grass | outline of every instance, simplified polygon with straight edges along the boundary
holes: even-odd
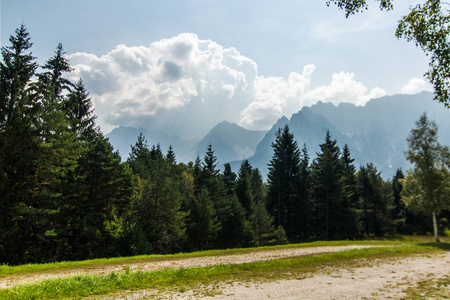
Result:
[[[225,255],[242,254],[273,249],[310,247],[331,246],[356,245],[396,245],[402,242],[394,241],[316,241],[318,242],[272,246],[253,248],[246,248],[219,250],[215,250],[201,251],[189,253],[182,253],[167,255],[144,255],[129,257],[108,258],[79,261],[73,261],[37,264],[28,264],[16,266],[0,265],[0,278],[8,275],[19,274],[30,274],[39,272],[49,272],[56,271],[88,268],[130,263],[177,259],[182,258]]]
[[[28,299],[77,298],[98,295],[103,295],[120,292],[126,290],[153,289],[168,289],[176,286],[180,290],[218,282],[264,280],[270,279],[297,278],[303,278],[311,273],[328,268],[336,268],[356,266],[378,259],[386,259],[422,253],[438,252],[444,250],[450,251],[450,245],[445,243],[425,243],[370,241],[372,242],[354,242],[343,241],[339,242],[320,242],[279,247],[274,248],[341,245],[358,244],[369,244],[380,245],[377,247],[351,250],[304,257],[252,263],[233,265],[220,265],[201,268],[177,269],[170,269],[148,272],[141,271],[131,272],[128,268],[123,272],[115,272],[105,275],[80,275],[63,279],[56,278],[19,286],[13,288],[0,290],[0,299]],[[251,251],[251,249],[235,249],[237,250],[199,252],[188,255],[222,255],[233,254]],[[175,258],[186,255],[178,254],[171,256],[164,256],[164,258]],[[160,259],[160,256],[145,256],[144,259]],[[258,248],[257,251],[268,248]],[[109,263],[113,261],[109,260],[105,261]]]
[[[415,286],[409,287],[405,290],[406,296],[405,298],[410,299],[450,299],[450,274],[444,277],[439,279],[430,279],[424,280],[420,282]]]

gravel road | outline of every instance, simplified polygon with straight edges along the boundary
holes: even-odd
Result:
[[[180,292],[163,292],[152,290],[139,291],[106,298],[107,299],[164,299],[185,300],[202,299],[206,300],[235,299],[243,300],[276,299],[290,300],[307,299],[405,299],[405,289],[411,286],[415,286],[423,280],[435,280],[450,276],[450,252],[445,254],[419,255],[401,259],[394,259],[375,261],[373,266],[367,267],[348,268],[329,270],[324,270],[305,279],[280,280],[272,282],[237,282],[230,284],[222,284],[211,286],[205,286],[192,290]],[[442,294],[450,295],[450,285],[438,287],[443,290]]]
[[[245,282],[223,283],[181,292],[175,291],[162,291],[152,290],[130,291],[113,296],[104,297],[104,299],[238,299],[400,299],[404,296],[403,292],[408,286],[412,286],[423,280],[437,279],[450,275],[450,253],[442,254],[418,255],[405,258],[382,260],[371,262],[369,267],[342,268],[328,268],[301,280],[294,274],[292,280],[285,280],[258,282]],[[55,277],[66,277],[82,273],[99,274],[108,273],[112,271],[122,271],[128,268],[132,270],[155,270],[165,268],[181,268],[200,267],[221,264],[236,264],[321,254],[371,246],[332,246],[265,250],[242,254],[195,257],[130,262],[125,264],[107,266],[103,265],[86,267],[78,269],[65,270],[23,275],[11,275],[0,279],[0,288],[5,288],[24,283]],[[450,287],[441,287],[448,290],[450,296]]]
[[[131,271],[136,270],[143,270],[148,271],[166,268],[184,268],[201,267],[222,264],[237,264],[280,259],[285,258],[296,257],[341,251],[351,249],[372,247],[373,246],[353,245],[348,246],[337,246],[315,247],[261,250],[250,253],[242,254],[238,254],[196,257],[163,259],[143,261],[133,261],[122,264],[92,266],[76,268],[72,268],[64,270],[54,270],[47,272],[43,272],[20,275],[11,275],[0,279],[0,288],[6,288],[21,284],[45,279],[49,278],[74,276],[78,274],[106,274],[115,271],[119,272],[129,268]]]

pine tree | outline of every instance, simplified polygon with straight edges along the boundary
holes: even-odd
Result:
[[[89,95],[81,78],[74,86],[74,87],[63,101],[63,107],[70,121],[70,126],[72,131],[78,134],[79,138],[84,139],[90,138],[98,129],[95,128],[95,122],[96,116],[94,115],[93,108],[92,100]]]
[[[208,145],[207,151],[204,157],[204,161],[202,162],[202,166],[199,184],[201,184],[201,188],[206,187],[208,190],[210,196],[213,201],[218,204],[223,196],[224,190],[223,184],[223,180],[219,178],[219,171],[217,168],[217,158],[215,155],[211,144]],[[216,210],[218,205],[215,205]]]
[[[217,162],[217,158],[215,155],[211,144],[208,145],[207,151],[204,158],[203,166],[203,170],[207,172],[209,174],[206,176],[210,176],[215,177],[218,175],[219,171],[220,170],[216,169],[218,163]]]
[[[180,251],[185,240],[186,222],[187,213],[182,210],[183,199],[181,181],[178,177],[174,175],[174,166],[169,163],[163,156],[159,145],[155,146],[149,149],[144,137],[141,134],[135,146],[132,147],[132,154],[127,161],[133,169],[141,174],[143,188],[136,203],[137,221],[139,225],[145,233],[147,239],[156,253],[172,253],[176,251]],[[146,166],[140,163],[145,162]]]
[[[29,194],[34,184],[34,178],[35,162],[37,158],[37,146],[39,142],[39,138],[36,127],[40,106],[31,82],[37,67],[35,60],[30,51],[32,45],[26,27],[22,24],[9,39],[11,45],[1,48],[2,60],[0,67],[0,207],[0,263],[17,263],[24,262],[25,249],[24,240],[19,228],[19,221],[29,205]]]
[[[231,169],[231,165],[228,163],[227,162],[224,166],[223,179],[225,186],[227,194],[227,195],[231,195],[234,193],[234,189],[236,181],[237,176]]]
[[[272,145],[274,153],[268,165],[269,167],[268,181],[269,185],[268,204],[268,209],[275,217],[275,222],[277,226],[283,226],[288,237],[293,237],[296,231],[295,225],[298,212],[294,209],[297,207],[298,197],[299,174],[300,154],[298,147],[293,135],[289,130],[287,124],[284,128],[277,131],[275,141]]]
[[[247,216],[252,213],[252,206],[254,205],[253,201],[251,185],[251,173],[252,169],[250,164],[248,160],[244,160],[241,164],[239,171],[238,177],[235,188],[236,195],[243,207],[246,211]]]
[[[97,133],[89,142],[87,150],[81,156],[78,162],[78,167],[75,171],[75,185],[70,193],[64,197],[64,202],[61,206],[62,215],[63,219],[59,225],[58,231],[68,245],[58,245],[61,249],[60,259],[86,259],[107,256],[112,245],[119,236],[124,221],[122,217],[130,208],[131,204],[129,200],[133,191],[131,170],[125,165],[120,163],[121,158],[108,141],[101,133]],[[118,228],[114,228],[114,222],[118,223]]]
[[[252,168],[251,179],[251,193],[253,197],[253,201],[256,205],[261,202],[265,205],[266,201],[267,191],[267,185],[263,182],[263,178],[258,168],[254,168],[253,170]]]
[[[268,245],[272,243],[275,237],[274,219],[268,212],[263,201],[261,201],[256,203],[253,209],[253,214],[249,218],[252,229],[254,233],[257,246],[264,246]]]
[[[61,237],[58,231],[64,221],[60,208],[64,203],[66,195],[66,188],[77,166],[77,160],[83,150],[75,132],[70,130],[70,123],[63,105],[64,98],[63,89],[69,90],[69,82],[62,77],[63,72],[71,71],[67,61],[63,56],[62,45],[58,44],[54,57],[50,58],[42,68],[47,71],[38,75],[39,79],[37,83],[38,93],[42,108],[39,117],[39,123],[35,125],[38,130],[40,139],[35,166],[35,179],[31,194],[28,212],[23,223],[25,232],[33,232],[30,238],[28,247],[36,252],[29,255],[39,260],[41,255],[46,252],[51,253],[54,248],[56,258],[61,241]]]
[[[173,150],[172,145],[170,145],[166,155],[166,159],[169,163],[171,165],[175,165],[176,163],[176,156],[174,151]]]
[[[305,144],[301,151],[301,156],[299,168],[299,198],[296,210],[298,214],[296,229],[297,229],[296,233],[300,238],[307,239],[312,235],[313,229],[311,225],[312,217],[311,190],[311,169],[309,165],[309,157],[308,150]]]
[[[392,223],[391,219],[392,201],[393,200],[392,191],[390,184],[383,181],[381,175],[373,165],[371,162],[365,166],[362,166],[357,176],[357,184],[359,199],[359,203],[360,219],[362,223],[362,231],[368,236],[372,234],[376,236],[382,236],[387,233],[392,232]]]
[[[235,195],[228,197],[222,197],[218,203],[219,204],[217,209],[218,217],[222,227],[219,235],[218,248],[234,248],[254,245],[253,244],[253,240],[254,236],[249,222],[246,217],[246,211]]]
[[[47,61],[42,68],[47,71],[38,75],[40,88],[53,96],[60,96],[64,90],[70,91],[70,88],[73,84],[67,79],[62,76],[64,72],[71,72],[72,70],[68,61],[65,57],[65,53],[61,43],[59,43],[55,51],[55,55]]]
[[[343,182],[343,169],[340,157],[340,150],[337,145],[337,141],[332,139],[329,130],[326,134],[324,143],[320,145],[321,150],[313,165],[313,189],[315,204],[315,213],[317,233],[316,234],[318,238],[323,238],[326,240],[355,237],[357,233],[356,221],[353,216],[346,197]]]
[[[392,180],[393,202],[393,206],[392,215],[397,232],[404,233],[405,228],[406,224],[406,208],[405,204],[401,199],[401,195],[403,188],[403,186],[400,180],[404,179],[404,175],[402,169],[397,169],[396,173]]]
[[[197,197],[193,199],[193,204],[191,208],[187,223],[187,234],[189,241],[188,249],[196,251],[199,250],[203,250],[212,249],[216,244],[219,233],[221,229],[221,225],[217,217],[214,205],[209,196],[208,190],[204,188]]]
[[[135,144],[136,145],[131,145],[131,151],[127,160],[128,164],[132,167],[133,173],[138,175],[144,179],[148,178],[151,158],[149,146],[145,137],[141,132]]]
[[[350,207],[354,208],[357,204],[358,200],[358,197],[356,189],[356,169],[353,163],[354,159],[351,156],[349,148],[347,144],[344,145],[341,158],[343,166],[343,181],[345,192],[350,202]]]

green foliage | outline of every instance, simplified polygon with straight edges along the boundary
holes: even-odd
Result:
[[[300,180],[300,152],[293,135],[290,131],[287,125],[282,129],[280,128],[276,134],[276,138],[272,146],[274,153],[268,165],[269,172],[268,177],[269,190],[268,199],[268,209],[275,217],[275,222],[277,226],[281,225],[286,231],[287,237],[294,237],[297,231],[296,223],[299,193],[298,189]]]
[[[273,217],[269,214],[265,206],[264,202],[260,201],[255,206],[253,210],[253,214],[249,218],[250,224],[252,228],[257,246],[265,246],[273,243],[274,238],[277,244],[284,244],[287,240],[285,235],[283,239],[276,239],[276,232],[273,225],[274,221]]]
[[[0,206],[0,262],[18,263],[23,260],[24,252],[20,226],[23,221],[23,213],[26,209],[30,192],[34,185],[35,160],[37,159],[37,146],[39,138],[36,128],[37,119],[41,108],[35,91],[30,81],[35,74],[37,66],[35,59],[31,54],[30,49],[32,45],[26,28],[23,24],[15,31],[16,35],[9,38],[11,46],[1,47],[2,60],[0,67]]]
[[[148,241],[146,237],[145,233],[138,223],[126,223],[122,232],[119,238],[117,252],[122,256],[133,256],[145,254],[149,254],[154,252],[152,245]]]
[[[139,223],[146,234],[148,240],[153,246],[157,253],[172,253],[179,250],[185,235],[185,220],[187,213],[181,210],[182,200],[181,188],[177,179],[173,174],[171,165],[157,154],[153,160],[151,157],[153,153],[143,151],[150,154],[150,166],[148,179],[143,182],[143,188],[142,193],[137,205],[137,218]],[[134,160],[129,160],[132,165]]]
[[[362,231],[368,236],[372,234],[376,236],[382,236],[393,231],[392,230],[391,211],[393,207],[392,204],[393,198],[391,185],[388,183],[383,181],[381,175],[373,165],[370,163],[365,166],[361,166],[356,179],[356,184],[358,191],[359,199],[357,208],[359,212],[359,218],[361,223]]]
[[[427,115],[423,114],[417,122],[408,139],[408,150],[406,153],[407,159],[414,165],[413,169],[408,170],[406,177],[401,182],[404,188],[403,199],[408,206],[421,212],[432,216],[434,228],[434,234],[437,241],[439,240],[438,235],[437,217],[442,211],[450,206],[450,169],[450,156],[448,147],[440,145],[437,140],[438,129],[436,124],[428,119]]]
[[[203,170],[209,174],[209,176],[213,176],[214,177],[218,175],[219,171],[220,170],[216,169],[218,163],[217,162],[217,158],[214,153],[214,151],[211,144],[208,145],[207,151],[204,158],[203,166]]]
[[[288,244],[288,240],[284,229],[282,226],[278,226],[274,233],[275,241],[276,239],[276,244],[280,245],[287,244]]]
[[[200,194],[193,199],[187,223],[187,233],[189,240],[189,245],[188,249],[195,250],[203,250],[212,249],[217,242],[218,234],[221,229],[221,225],[219,221],[212,201],[206,188],[203,188]]]
[[[231,169],[231,165],[228,163],[227,162],[224,166],[223,179],[223,181],[225,185],[226,191],[228,195],[232,195],[234,193],[234,189],[236,181],[237,176]]]
[[[238,178],[235,185],[235,192],[238,199],[242,205],[245,210],[247,215],[251,214],[252,210],[253,203],[253,199],[251,183],[251,176],[252,168],[248,160],[244,160],[241,164],[238,175]]]
[[[409,42],[413,42],[423,50],[430,59],[429,65],[430,69],[424,74],[433,86],[436,100],[442,103],[448,108],[450,108],[449,93],[450,87],[450,83],[448,79],[450,76],[450,46],[449,42],[450,32],[450,14],[449,3],[439,0],[424,0],[424,4],[419,4],[412,8],[408,15],[401,18],[395,33],[396,38],[404,38]],[[326,0],[328,6],[332,3],[336,4],[338,8],[344,10],[346,17],[363,11],[368,9],[368,5],[366,0]],[[389,10],[393,9],[393,0],[378,0],[380,9],[384,9]]]
[[[340,150],[337,145],[337,141],[332,139],[330,133],[327,131],[324,143],[320,145],[321,150],[313,164],[313,187],[316,234],[318,238],[322,238],[326,240],[349,238],[358,236],[358,228],[356,222],[356,217],[351,209],[348,197],[343,183],[344,179],[344,171],[343,164],[340,158]]]
[[[411,12],[400,20],[396,33],[397,38],[404,38],[408,41],[412,41],[424,51],[430,58],[429,68],[425,75],[433,86],[435,94],[435,100],[441,102],[449,109],[450,105],[449,99],[450,95],[450,84],[448,79],[450,76],[450,46],[449,42],[450,34],[450,11],[448,7],[449,3],[444,3],[439,0],[428,0],[422,5],[418,5],[410,10]]]
[[[358,13],[368,9],[368,5],[366,0],[329,0],[325,3],[329,6],[332,2],[333,3],[338,6],[338,8],[345,11],[346,17],[350,15]],[[379,7],[382,11],[384,9],[389,10],[393,9],[393,5],[391,0],[376,0],[380,2]]]
[[[278,130],[273,147],[274,153],[269,163],[268,185],[264,183],[260,172],[244,159],[237,176],[226,163],[222,175],[217,168],[218,161],[210,144],[202,162],[199,157],[189,164],[177,163],[175,152],[170,146],[165,156],[158,144],[150,147],[142,133],[138,136],[126,163],[122,163],[119,155],[96,126],[92,100],[81,79],[76,84],[69,81],[63,74],[72,70],[59,43],[53,57],[47,60],[41,74],[35,74],[37,66],[30,51],[31,41],[23,24],[10,39],[11,46],[2,47],[0,82],[0,263],[14,264],[154,253],[166,253],[259,245],[284,244],[291,240],[358,238],[360,226],[366,234],[382,235],[389,232],[394,219],[410,225],[412,207],[420,207],[438,212],[446,208],[449,191],[449,150],[435,143],[436,127],[427,123],[412,133],[408,158],[417,167],[402,181],[399,176],[392,182],[395,194],[394,215],[390,216],[392,187],[382,180],[375,167],[369,164],[356,176],[349,148],[345,146],[342,153],[328,132],[317,159],[311,165],[306,145],[300,150],[288,126]],[[411,206],[406,208],[398,201],[402,183],[404,187],[402,194]],[[425,228],[413,218],[414,226]],[[356,209],[359,214],[360,225],[356,222]]]

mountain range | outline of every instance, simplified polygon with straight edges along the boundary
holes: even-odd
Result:
[[[164,133],[153,131],[143,128],[138,128],[119,126],[106,135],[114,147],[119,153],[123,159],[127,158],[131,149],[131,145],[135,144],[138,136],[142,133],[146,138],[147,142],[150,146],[158,144],[165,154],[171,144],[179,162],[185,162],[194,161],[197,155],[202,159],[210,143],[219,162],[223,163],[233,161],[242,160],[253,156],[257,145],[268,131],[260,131],[248,130],[233,123],[223,121],[210,130],[206,136],[200,140],[185,140],[177,136],[170,136]]]
[[[146,136],[150,145],[159,143],[164,152],[171,144],[177,156],[177,160],[183,162],[193,161],[198,154],[202,158],[210,142],[221,165],[229,162],[236,173],[242,160],[248,158],[253,167],[259,168],[264,177],[267,173],[267,165],[273,153],[271,145],[275,138],[276,131],[287,124],[294,135],[300,148],[306,145],[311,160],[315,158],[320,150],[319,144],[323,143],[327,129],[333,138],[337,140],[339,146],[348,145],[356,167],[372,162],[382,174],[385,179],[392,178],[398,167],[405,170],[410,167],[405,158],[404,152],[407,148],[406,138],[418,119],[426,111],[430,120],[434,120],[439,127],[440,143],[450,146],[450,110],[433,100],[433,94],[426,92],[413,95],[394,95],[371,100],[364,106],[357,106],[347,103],[342,103],[337,106],[330,103],[319,102],[311,107],[304,107],[298,112],[292,115],[290,119],[284,116],[276,122],[269,131],[251,131],[232,123],[222,122],[217,125],[201,140],[185,140],[181,138],[147,130],[143,128],[119,127],[106,135],[112,144],[119,152],[123,158],[127,157],[130,150],[130,145],[135,143],[140,132]]]

